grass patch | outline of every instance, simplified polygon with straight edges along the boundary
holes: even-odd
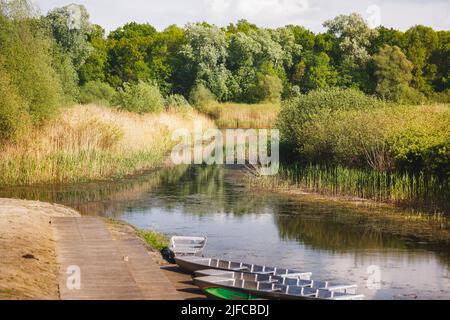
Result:
[[[136,231],[139,236],[143,238],[148,245],[154,249],[160,251],[165,248],[169,247],[169,240],[167,236],[163,234],[153,230],[145,230],[137,228],[135,228]]]

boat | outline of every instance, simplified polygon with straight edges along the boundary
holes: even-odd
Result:
[[[312,273],[310,272],[305,272],[293,269],[281,268],[267,266],[240,262],[235,262],[227,260],[194,256],[175,256],[175,261],[179,268],[190,273],[194,273],[197,271],[207,269],[214,269],[247,273],[253,273],[288,277],[286,276],[299,278],[307,280],[311,277]]]
[[[204,248],[206,245],[207,237],[203,236],[200,237],[196,236],[171,236],[170,243],[169,247],[170,249],[176,257],[198,256],[202,256]]]
[[[324,288],[314,288],[307,285],[289,285],[270,282],[253,281],[214,275],[215,276],[203,276],[194,278],[194,284],[196,285],[206,293],[217,298],[235,300],[269,299],[276,300],[362,300],[364,296],[356,294],[331,290]]]
[[[238,272],[213,269],[198,270],[194,273],[194,277],[198,277],[213,276],[230,279],[236,279],[245,281],[262,282],[285,285],[306,287],[316,289],[325,289],[331,291],[346,293],[356,293],[357,285],[338,284],[334,284],[328,281],[323,281],[311,280],[310,277],[302,277],[287,275],[289,276],[280,276],[264,274]]]

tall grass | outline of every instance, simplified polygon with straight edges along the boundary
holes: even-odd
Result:
[[[45,183],[58,183],[81,182],[91,180],[102,180],[120,177],[161,165],[173,145],[171,138],[171,130],[177,128],[193,129],[194,119],[203,121],[203,127],[209,127],[213,125],[211,121],[193,111],[179,113],[174,111],[165,113],[140,115],[123,111],[116,111],[109,108],[93,105],[77,106],[67,109],[57,117],[49,121],[44,127],[34,130],[31,134],[17,142],[2,147],[0,155],[0,185],[25,185]]]
[[[281,166],[278,176],[250,176],[249,183],[253,186],[270,190],[301,190],[333,196],[345,196],[403,205],[412,206],[433,212],[446,213],[450,212],[450,190],[448,181],[439,180],[434,176],[422,173],[412,174],[398,172],[380,171],[369,169],[357,169],[340,166],[328,167],[310,164],[302,165]]]
[[[214,119],[216,124],[220,128],[241,128],[245,129],[249,128],[253,128],[257,129],[262,128],[273,128],[275,124],[281,106],[277,103],[241,104],[243,103],[212,103],[207,106],[202,107],[200,111],[208,115]]]

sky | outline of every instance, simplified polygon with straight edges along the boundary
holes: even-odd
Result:
[[[262,27],[278,27],[290,24],[302,25],[315,32],[320,32],[324,31],[321,23],[340,14],[359,13],[368,21],[370,26],[375,27],[381,25],[398,29],[403,31],[414,25],[419,24],[430,26],[437,30],[450,30],[450,0],[303,0],[33,0],[43,14],[55,7],[60,7],[72,3],[83,4],[89,11],[92,23],[99,24],[109,32],[128,22],[135,21],[140,23],[147,22],[160,30],[172,24],[183,26],[187,23],[205,21],[221,26],[225,26],[240,19],[245,19]]]

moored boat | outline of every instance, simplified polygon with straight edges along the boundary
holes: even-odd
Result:
[[[359,300],[363,299],[363,295],[354,294],[330,290],[323,288],[314,288],[306,286],[289,285],[267,282],[262,282],[231,278],[220,276],[203,276],[194,278],[194,284],[210,295],[214,295],[218,298],[225,299],[231,299],[235,300],[240,299],[246,300],[260,298],[258,299],[291,300]]]
[[[321,289],[345,293],[356,293],[357,285],[337,284],[327,281],[323,281],[311,280],[310,277],[306,277],[306,272],[303,278],[295,276],[280,276],[265,274],[258,274],[238,272],[214,269],[197,270],[194,274],[195,277],[215,276],[230,279],[236,279],[246,281],[261,282],[285,285],[306,287],[314,289]]]
[[[293,269],[272,267],[263,265],[252,264],[219,259],[191,256],[175,256],[175,260],[178,266],[183,270],[187,272],[193,273],[196,271],[207,269],[214,269],[247,273],[253,273],[270,275],[296,277],[303,279],[309,279],[311,275],[311,272],[305,272]]]

